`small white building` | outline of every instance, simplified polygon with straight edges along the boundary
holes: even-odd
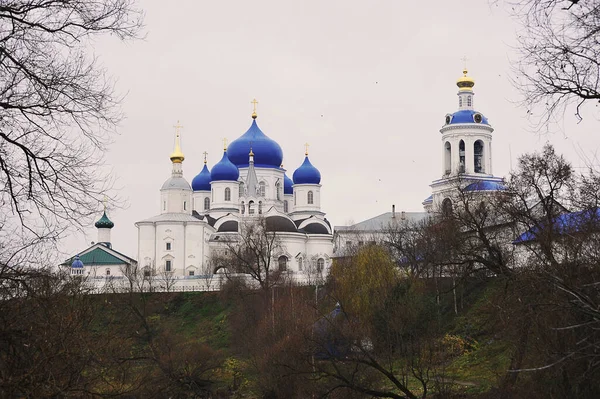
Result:
[[[91,280],[98,279],[106,279],[119,278],[123,277],[125,271],[130,270],[138,264],[136,260],[113,249],[111,241],[111,231],[115,224],[108,217],[105,209],[102,217],[95,223],[98,233],[98,240],[86,249],[80,252],[72,258],[66,260],[60,266],[68,270],[71,275],[76,276],[81,276]]]

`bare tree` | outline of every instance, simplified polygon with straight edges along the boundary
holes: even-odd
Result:
[[[581,119],[581,107],[586,101],[600,101],[600,44],[597,39],[600,28],[600,2],[596,0],[509,0],[515,15],[521,22],[522,30],[518,36],[518,47],[520,58],[515,67],[514,83],[524,96],[523,102],[529,112],[542,127],[562,117],[565,110],[573,105],[576,117]]]
[[[105,148],[121,117],[112,83],[95,58],[87,54],[91,39],[106,33],[122,40],[137,37],[142,21],[142,13],[134,5],[132,0],[67,1],[49,0],[11,0],[0,3],[0,138],[0,205],[6,218],[0,221],[6,229],[8,224],[20,225],[37,235],[58,234],[66,225],[82,226],[94,212],[102,196],[110,186],[110,177],[99,168]]]
[[[252,280],[256,282],[267,298],[269,293],[273,287],[280,283],[281,277],[276,256],[282,252],[281,242],[277,234],[269,224],[267,219],[263,217],[242,220],[239,225],[239,232],[220,236],[219,242],[223,245],[211,261],[219,269],[226,269],[229,273],[240,273],[248,275]]]

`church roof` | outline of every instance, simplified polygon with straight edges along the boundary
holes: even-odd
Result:
[[[294,184],[319,184],[321,180],[321,175],[318,169],[312,165],[307,155],[306,154],[303,164],[293,172],[293,180]]]
[[[107,228],[111,229],[114,227],[114,223],[107,217],[106,212],[107,211],[104,211],[103,216],[95,223],[95,227],[98,228]]]
[[[251,126],[242,136],[232,142],[228,147],[229,159],[238,167],[249,167],[249,161],[248,154],[252,148],[254,155],[254,162],[256,167],[276,168],[279,169],[283,159],[283,152],[279,144],[264,134],[257,124],[256,119],[253,119]]]
[[[413,222],[418,222],[428,217],[428,212],[404,212],[404,219],[402,219],[402,212],[395,212],[395,218],[392,212],[388,212],[364,221],[350,226],[336,226],[334,230],[339,231],[380,231],[386,229],[391,223],[406,220]]]
[[[239,177],[239,171],[237,166],[230,161],[229,155],[227,150],[225,150],[222,159],[218,163],[214,165],[211,171],[211,182],[220,181],[237,181]]]
[[[79,260],[86,266],[118,265],[123,265],[130,264],[135,261],[135,260],[119,252],[100,243],[98,243],[82,252],[79,256]],[[71,266],[77,257],[77,256],[68,259],[60,265],[64,266]]]
[[[600,229],[600,208],[591,209],[582,211],[565,213],[555,217],[552,223],[552,227],[554,234],[560,235],[573,234],[579,233],[583,231],[596,231]],[[535,226],[533,228],[522,234],[513,241],[513,244],[520,244],[537,240],[543,227]]]
[[[473,110],[459,110],[451,115],[451,118],[449,124],[462,124],[467,123],[474,124],[476,123],[489,125],[488,119],[484,115],[477,111]],[[481,115],[481,119],[478,123],[476,118],[475,115]]]
[[[503,191],[507,190],[506,186],[500,182],[496,181],[485,180],[481,180],[472,183],[465,187],[464,191],[468,192],[481,191]]]
[[[138,222],[138,223],[153,222],[197,222],[203,220],[189,214],[181,213],[164,213]]]
[[[194,191],[211,191],[211,184],[210,186],[211,179],[211,174],[205,162],[203,169],[199,174],[194,177],[191,184]]]

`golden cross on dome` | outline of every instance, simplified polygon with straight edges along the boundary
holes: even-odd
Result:
[[[172,126],[176,129],[176,135],[179,136],[180,134],[180,129],[184,127],[181,125],[180,124],[179,120],[178,120],[176,125]]]
[[[305,155],[308,156],[308,153],[309,143],[307,143],[303,144],[305,145]]]
[[[207,157],[208,153],[205,151],[204,153],[203,151],[204,159],[204,164],[208,163],[207,162]]]
[[[257,115],[256,110],[257,112],[257,106],[258,102],[255,97],[251,102],[253,105],[253,109],[252,118],[255,119],[256,119]]]
[[[228,142],[227,138],[223,138],[223,142],[224,150],[227,150],[227,142]]]

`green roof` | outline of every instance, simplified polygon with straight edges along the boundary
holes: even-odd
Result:
[[[80,255],[80,259],[85,266],[111,265],[120,264],[126,264],[129,263],[111,254],[104,250],[100,246],[87,253]],[[73,262],[74,257],[63,263],[64,264],[69,265]]]
[[[107,211],[104,211],[103,216],[95,223],[95,227],[98,228],[108,228],[112,229],[114,227],[114,223],[107,217],[106,212]]]

